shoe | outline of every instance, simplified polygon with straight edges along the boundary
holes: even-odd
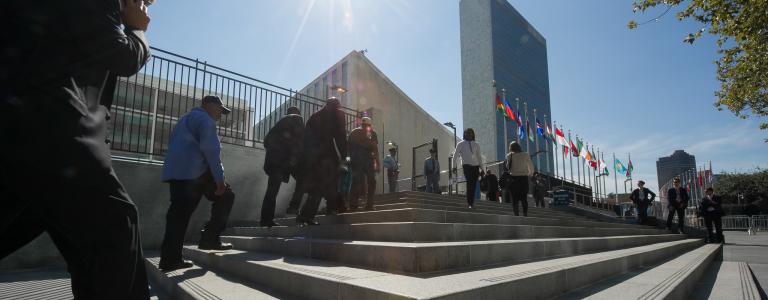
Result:
[[[195,265],[190,261],[186,260],[182,260],[182,261],[171,264],[165,264],[161,262],[159,265],[160,270],[164,272],[168,272],[180,269],[190,268],[191,267]]]
[[[310,221],[301,222],[299,225],[299,227],[315,226],[320,224],[317,221],[313,220]]]
[[[469,209],[473,209],[473,206],[472,205],[468,205],[468,207]]]
[[[280,226],[282,225],[278,223],[273,221],[268,221],[270,222],[261,222],[258,224],[262,227],[266,227],[269,228],[276,226]]]
[[[286,211],[286,215],[298,215],[298,208],[288,207],[288,209]]]
[[[217,250],[221,251],[225,250],[229,250],[233,248],[232,244],[226,243],[214,243],[204,242],[206,243],[201,243],[198,245],[198,249],[205,250]]]

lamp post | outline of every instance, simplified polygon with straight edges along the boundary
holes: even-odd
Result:
[[[449,195],[451,195],[453,186],[452,182],[453,176],[453,161],[451,160],[455,159],[455,150],[454,153],[449,156]],[[456,126],[451,122],[447,122],[442,125],[444,125],[453,129],[454,139],[454,143],[453,145],[455,149],[457,143],[457,139]]]

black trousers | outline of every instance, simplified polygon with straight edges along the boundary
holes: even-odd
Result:
[[[376,183],[376,174],[371,170],[357,170],[353,169],[352,189],[350,193],[349,202],[350,208],[355,208],[359,206],[359,200],[361,197],[366,199],[366,208],[373,208],[374,204],[373,197],[375,193]]]
[[[637,210],[638,224],[645,224],[647,220],[647,204],[641,204],[637,206]]]
[[[147,279],[140,240],[137,209],[113,171],[99,175],[92,174],[70,178],[26,170],[15,170],[4,163],[0,171],[0,247],[0,260],[6,257],[36,238],[44,232],[48,233],[65,260],[71,277],[72,291],[75,299],[149,299]]]
[[[185,234],[192,214],[197,207],[202,196],[212,202],[211,215],[202,232],[200,243],[217,243],[221,233],[225,228],[232,207],[234,202],[235,194],[229,190],[221,196],[215,196],[216,185],[210,173],[210,171],[195,180],[170,180],[170,199],[171,203],[166,216],[166,226],[164,238],[161,248],[161,265],[178,263],[182,258],[182,250]]]
[[[397,176],[395,175],[388,175],[388,181],[389,193],[393,193],[397,191],[398,184],[397,181]]]
[[[523,215],[527,217],[528,205],[527,199],[529,187],[529,178],[526,176],[512,176],[513,181],[510,189],[510,193],[512,198],[513,210],[514,213],[517,217],[519,214],[519,203],[522,203],[523,211]]]
[[[291,199],[288,206],[289,209],[294,209],[298,210],[300,208],[303,197],[306,193],[304,185],[304,181],[302,177],[298,178],[295,178],[296,180],[295,188]]]
[[[489,191],[486,195],[488,201],[498,202],[498,192],[494,190],[495,191]]]
[[[537,207],[541,207],[541,208],[545,207],[545,205],[544,196],[545,192],[541,190],[536,190],[534,193],[535,206]]]
[[[720,214],[707,213],[704,216],[705,225],[707,229],[708,238],[710,242],[716,241],[721,243],[724,242],[724,237],[722,227],[722,220]],[[713,234],[713,228],[714,227],[715,231]]]
[[[283,176],[279,175],[273,175],[268,177],[268,182],[267,187],[264,198],[262,203],[260,223],[264,224],[272,222],[275,214],[276,198],[283,180]]]
[[[667,229],[671,229],[672,227],[672,222],[675,215],[676,214],[677,214],[678,220],[678,230],[683,233],[684,228],[685,208],[681,208],[669,207],[669,210],[667,220]]]
[[[471,206],[474,205],[476,187],[478,183],[479,173],[479,166],[475,166],[463,164],[465,165],[462,165],[465,178],[467,180],[466,184],[467,188],[466,193],[467,204]]]

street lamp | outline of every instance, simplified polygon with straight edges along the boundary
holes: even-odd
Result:
[[[452,160],[455,159],[455,150],[454,152],[449,158],[449,195],[453,194],[452,193],[452,188],[453,186],[451,182],[453,177],[453,164]],[[455,147],[457,143],[457,141],[456,126],[451,122],[447,122],[442,125],[444,125],[453,129],[454,138],[454,142],[453,146]]]

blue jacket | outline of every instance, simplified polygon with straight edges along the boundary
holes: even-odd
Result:
[[[189,180],[198,178],[208,170],[210,170],[216,182],[224,182],[224,171],[221,159],[221,147],[215,122],[202,108],[197,107],[182,117],[175,126],[170,136],[169,146],[165,158],[162,175],[162,181],[177,180]]]

